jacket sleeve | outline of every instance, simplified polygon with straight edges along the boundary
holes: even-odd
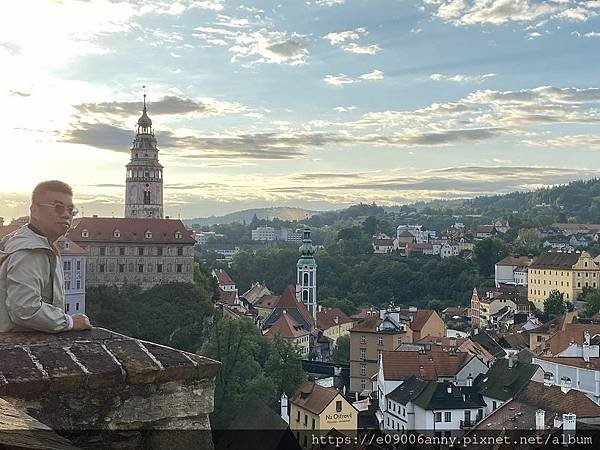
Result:
[[[45,332],[55,333],[67,330],[69,322],[64,311],[60,308],[42,301],[42,290],[45,282],[50,283],[50,266],[47,254],[42,250],[29,250],[27,251],[18,251],[10,255],[7,262],[7,289],[6,306],[11,320],[18,326]]]

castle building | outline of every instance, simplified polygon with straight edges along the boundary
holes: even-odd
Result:
[[[310,237],[310,228],[306,226],[303,232],[303,242],[299,249],[301,255],[298,261],[297,265],[296,300],[303,302],[315,321],[316,320],[317,310],[317,286],[316,282],[317,266],[314,256],[315,248]]]
[[[126,166],[125,218],[148,218],[163,219],[163,167],[158,160],[158,154],[157,141],[152,126],[152,122],[147,114],[146,99],[146,94],[144,94],[143,112],[137,123],[137,129],[131,150],[131,160]]]

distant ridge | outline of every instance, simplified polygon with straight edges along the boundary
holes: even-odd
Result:
[[[239,211],[220,216],[213,216],[201,218],[186,219],[182,221],[188,226],[195,224],[205,226],[217,224],[242,223],[250,223],[255,215],[260,219],[271,220],[275,218],[287,221],[300,221],[319,213],[319,211],[314,211],[293,207],[277,207],[273,208],[258,208]]]

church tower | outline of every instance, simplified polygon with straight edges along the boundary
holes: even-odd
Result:
[[[299,247],[300,255],[297,265],[296,299],[303,302],[312,316],[316,319],[317,307],[317,300],[316,296],[317,290],[316,280],[317,266],[314,256],[315,248],[310,237],[310,228],[306,226],[303,232],[303,244]]]
[[[146,94],[144,93],[143,111],[141,116],[138,120],[136,133],[131,150],[131,160],[126,166],[125,218],[163,218],[163,167],[158,160],[157,142],[152,127],[152,122],[147,114],[146,99]]]

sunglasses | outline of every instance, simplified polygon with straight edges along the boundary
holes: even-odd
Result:
[[[59,215],[63,215],[65,211],[72,217],[74,217],[79,213],[78,209],[72,206],[66,206],[61,203],[36,203],[36,205],[40,206],[44,206],[53,208],[55,212]]]

